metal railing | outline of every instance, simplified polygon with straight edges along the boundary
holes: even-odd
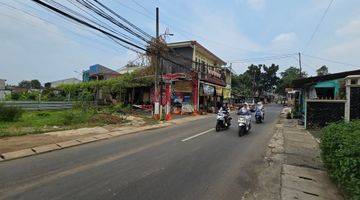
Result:
[[[0,101],[0,104],[4,104],[4,106],[14,106],[19,107],[25,110],[54,110],[69,109],[73,108],[74,104],[74,102],[68,101],[25,101]]]

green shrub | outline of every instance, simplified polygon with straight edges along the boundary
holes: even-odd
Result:
[[[321,155],[327,169],[331,178],[343,189],[348,199],[360,199],[360,121],[352,121],[354,122],[347,123],[343,122],[331,124],[323,129],[322,130],[321,142],[320,146],[321,150]]]
[[[8,107],[6,107],[2,104],[0,104],[0,121],[4,121],[9,122],[18,121],[21,116],[22,116],[23,110],[21,108],[17,107],[12,107],[14,106]]]
[[[131,105],[126,105],[122,103],[120,103],[113,105],[111,108],[111,112],[113,113],[122,114],[122,115],[130,112],[132,108]]]
[[[79,124],[83,123],[89,120],[90,117],[93,113],[89,111],[89,112],[74,110],[71,110],[61,113],[62,124],[64,125],[68,125]]]

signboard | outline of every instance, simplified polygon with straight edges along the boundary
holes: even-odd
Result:
[[[231,90],[228,88],[223,88],[223,98],[226,99],[230,99],[231,95]]]
[[[173,87],[175,92],[182,92],[191,93],[192,91],[192,82],[188,81],[175,81]]]
[[[221,73],[218,72],[209,68],[208,69],[208,74],[212,75],[213,76],[219,78],[221,78]]]
[[[204,95],[213,96],[215,92],[215,90],[214,86],[209,85],[205,84],[203,84],[203,89]]]
[[[222,93],[223,89],[221,86],[216,86],[216,95],[218,96],[222,96],[223,95],[223,91]]]

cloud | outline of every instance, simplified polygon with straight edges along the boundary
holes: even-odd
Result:
[[[98,63],[113,67],[115,70],[125,63],[125,61],[112,59],[116,56],[121,55],[126,53],[126,51],[117,47],[112,43],[107,40],[101,39],[89,32],[67,23],[68,27],[65,31],[62,26],[57,26],[20,12],[14,12],[11,10],[0,9],[2,26],[0,26],[0,38],[6,38],[0,47],[0,53],[3,64],[0,65],[1,77],[7,79],[9,84],[15,84],[23,80],[38,79],[42,82],[51,81],[79,75],[73,71],[80,71],[93,64]],[[52,17],[50,21],[55,21]]]
[[[292,32],[288,32],[290,33],[282,33],[274,37],[271,41],[268,47],[270,49],[277,50],[286,49],[290,49],[295,47],[298,42],[298,38],[296,33]]]
[[[344,36],[352,36],[359,37],[360,35],[360,18],[359,18],[351,21],[337,30],[336,33],[337,35]]]
[[[335,31],[335,35],[338,36],[336,42],[331,45],[327,48],[322,51],[322,54],[328,58],[334,60],[338,60],[346,63],[350,63],[357,66],[360,66],[359,58],[360,54],[360,48],[359,50],[360,42],[360,16],[356,16],[358,17],[354,17],[344,25],[339,28]],[[353,66],[340,65],[342,70],[351,70],[356,68]],[[331,63],[331,65],[336,65],[338,64]]]
[[[246,2],[249,7],[255,10],[262,10],[266,5],[266,4],[265,0],[247,0]]]
[[[297,40],[297,35],[293,32],[289,32],[291,33],[282,33],[276,36],[272,41],[274,43],[286,44],[291,43]]]
[[[207,44],[206,45],[212,46],[216,46],[219,51],[225,50],[228,51],[230,47],[235,47],[236,50],[243,49],[247,51],[252,49],[255,50],[259,48],[259,45],[252,40],[240,30],[236,22],[236,16],[230,13],[221,11],[214,11],[212,12],[208,11],[204,11],[203,8],[197,8],[200,10],[195,10],[195,13],[201,13],[196,17],[198,21],[192,23],[192,27],[190,30],[194,31],[198,35],[203,36],[198,38]],[[226,47],[222,50],[221,47]],[[221,15],[223,17],[217,17]],[[223,53],[227,54],[226,52]]]

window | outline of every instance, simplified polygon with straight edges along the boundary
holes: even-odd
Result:
[[[334,99],[334,94],[335,88],[316,88],[316,94],[319,100],[320,99]]]

